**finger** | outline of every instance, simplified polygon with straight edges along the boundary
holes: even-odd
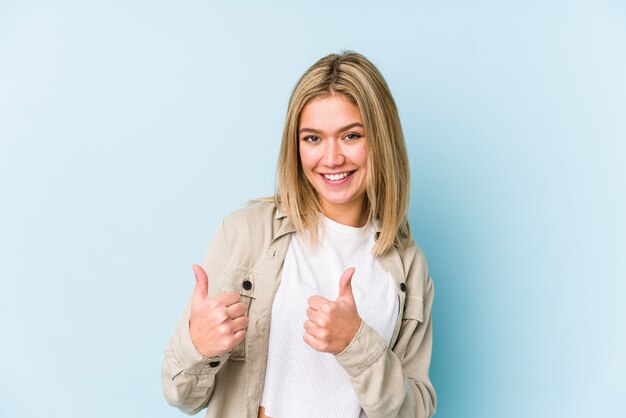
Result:
[[[312,309],[313,308],[307,308],[306,314],[309,319],[320,326],[326,326],[328,322],[328,318],[326,314],[321,311],[317,311]]]
[[[315,324],[310,320],[308,320],[303,323],[303,326],[307,333],[312,334],[313,329],[314,331],[314,326]]]
[[[310,346],[317,351],[323,352],[324,344],[322,343],[309,333],[305,333],[303,337],[304,341]]]
[[[338,299],[344,299],[354,305],[354,298],[352,290],[351,282],[353,275],[355,271],[355,268],[351,267],[344,272],[340,278],[339,285],[339,295]]]
[[[303,336],[304,341],[308,344],[315,349],[317,349],[318,343],[316,338],[309,333],[307,332],[305,332]]]
[[[312,309],[317,310],[321,310],[323,306],[330,302],[330,301],[320,296],[314,295],[316,296],[313,296],[309,297],[308,302],[309,305]]]
[[[227,307],[240,302],[240,294],[237,292],[227,292],[217,296],[213,299],[217,305],[218,304]]]
[[[241,329],[234,333],[233,342],[233,348],[240,344],[244,339],[246,335],[247,331],[245,329]]]
[[[206,273],[202,267],[197,264],[193,264],[192,268],[195,274],[196,282],[193,295],[193,299],[198,300],[204,300],[208,298],[208,278]]]
[[[224,348],[227,352],[228,351],[234,348],[240,344],[244,339],[247,333],[246,330],[242,329],[233,334],[230,334],[227,338],[223,340]]]
[[[315,323],[309,320],[304,322],[304,328],[308,334],[312,335],[314,337],[318,340],[323,340],[327,338],[328,336],[328,332],[329,331],[324,328],[319,326]]]
[[[230,318],[233,319],[243,316],[247,313],[247,305],[241,302],[238,302],[227,307],[226,310]]]
[[[212,323],[217,324],[222,324],[229,320],[230,320],[230,318],[227,312],[225,307],[221,306],[218,306],[211,310],[211,315]]]
[[[230,321],[230,323],[231,331],[236,334],[239,331],[244,330],[247,326],[249,322],[249,318],[246,316],[242,316],[237,318]]]

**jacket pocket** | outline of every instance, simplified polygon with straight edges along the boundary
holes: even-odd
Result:
[[[249,315],[250,306],[255,297],[254,295],[257,282],[258,273],[253,270],[243,266],[237,266],[225,269],[221,290],[224,292],[236,292],[240,294],[240,301],[247,306],[246,315]],[[237,361],[245,361],[246,355],[246,347],[247,336],[241,343],[232,350],[230,360]]]
[[[404,310],[402,319],[410,319],[415,320],[419,322],[423,322],[424,318],[423,309],[424,305],[422,297],[412,296],[407,296],[405,302]]]
[[[424,321],[424,313],[423,311],[424,305],[422,297],[412,296],[407,296],[405,300],[404,309],[402,313],[402,321],[399,336],[393,348],[393,350],[400,359],[404,358],[410,341],[420,323]]]

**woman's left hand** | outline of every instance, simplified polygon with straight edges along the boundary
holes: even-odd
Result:
[[[308,320],[304,323],[305,330],[304,341],[317,351],[326,352],[337,354],[344,350],[356,334],[361,324],[361,319],[358,313],[352,291],[351,282],[355,269],[350,267],[342,275],[339,282],[339,296],[334,302],[319,296],[313,296],[308,299],[309,307],[307,311]]]

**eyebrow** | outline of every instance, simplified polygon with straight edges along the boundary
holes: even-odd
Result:
[[[338,129],[336,133],[344,132],[344,131],[357,127],[364,128],[362,124],[358,122],[357,122],[350,124]],[[301,134],[304,132],[309,132],[319,134],[323,133],[322,132],[318,130],[311,128],[305,128],[307,127],[299,129],[299,133]]]

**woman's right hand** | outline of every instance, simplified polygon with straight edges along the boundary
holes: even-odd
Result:
[[[192,342],[199,353],[205,357],[215,357],[223,354],[233,349],[245,338],[248,321],[246,305],[240,301],[240,294],[236,292],[224,293],[214,297],[208,297],[208,276],[201,266],[195,264],[192,266],[196,279],[196,283],[192,299],[189,321],[189,330]]]

